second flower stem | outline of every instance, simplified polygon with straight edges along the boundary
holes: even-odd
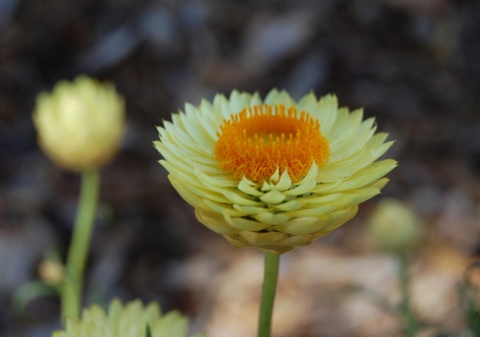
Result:
[[[271,331],[271,324],[273,311],[273,307],[276,294],[276,290],[278,277],[279,264],[280,254],[265,252],[264,259],[264,279],[262,289],[262,295],[260,309],[258,333],[258,337],[270,337]]]
[[[68,254],[63,285],[61,298],[62,312],[62,319],[71,318],[78,319],[81,306],[83,280],[83,275],[90,243],[98,201],[100,176],[98,169],[90,169],[82,172],[82,178],[79,201],[75,223],[73,230],[72,238]]]
[[[402,291],[403,301],[401,305],[401,309],[404,320],[405,328],[404,327],[405,336],[409,337],[413,337],[416,335],[418,328],[418,323],[414,312],[412,309],[410,301],[410,286],[409,263],[409,259],[406,252],[400,252],[398,254],[399,276],[401,289]]]

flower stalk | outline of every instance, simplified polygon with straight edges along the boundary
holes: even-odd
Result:
[[[398,266],[400,285],[403,299],[401,305],[401,311],[404,321],[404,332],[406,337],[413,337],[416,335],[418,328],[418,323],[414,312],[411,306],[410,299],[410,277],[408,269],[409,265],[408,252],[401,252],[397,254],[398,260]]]
[[[262,289],[262,295],[260,309],[258,333],[258,337],[270,337],[271,333],[271,324],[275,297],[278,277],[279,264],[280,254],[265,252],[264,255],[264,279]]]
[[[82,174],[82,178],[79,202],[75,224],[73,230],[72,238],[68,254],[67,260],[65,277],[63,283],[61,299],[62,311],[62,319],[65,321],[67,317],[70,318],[78,319],[80,313],[82,293],[83,277],[88,251],[90,244],[91,238],[98,201],[100,176],[98,169],[93,168],[85,170]]]

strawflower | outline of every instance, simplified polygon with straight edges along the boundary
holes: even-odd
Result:
[[[158,304],[153,302],[145,307],[139,300],[132,301],[124,305],[118,300],[114,300],[110,303],[107,313],[101,307],[94,305],[83,311],[81,320],[68,319],[65,330],[53,332],[52,337],[142,337],[146,337],[147,325],[149,326],[152,337],[186,337],[188,328],[188,319],[176,311],[171,311],[163,315]],[[193,337],[206,337],[203,335],[196,335]]]
[[[171,121],[158,128],[160,139],[154,145],[164,158],[160,162],[169,173],[169,180],[181,196],[194,207],[197,219],[208,228],[222,235],[232,244],[239,247],[256,247],[266,252],[283,253],[299,246],[307,245],[345,223],[357,213],[358,204],[378,194],[389,179],[383,177],[396,166],[396,161],[389,159],[377,161],[393,143],[386,141],[387,133],[377,133],[373,117],[364,120],[361,108],[352,112],[345,108],[339,108],[336,96],[328,95],[319,100],[312,92],[296,102],[284,91],[271,90],[263,101],[259,95],[233,91],[229,99],[222,95],[216,95],[212,103],[204,99],[198,107],[186,103],[185,111],[173,115]]]
[[[117,94],[112,84],[99,82],[86,76],[80,75],[73,82],[61,81],[55,85],[52,93],[40,93],[37,97],[35,110],[33,114],[33,121],[37,130],[39,145],[45,153],[55,164],[64,169],[77,172],[92,168],[98,168],[110,161],[117,151],[124,131],[125,117],[125,111],[123,98]]]

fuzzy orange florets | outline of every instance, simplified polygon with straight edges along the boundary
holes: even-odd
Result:
[[[319,121],[303,111],[298,115],[296,107],[291,107],[286,111],[285,106],[281,104],[273,106],[265,104],[245,109],[224,122],[218,135],[218,140],[215,147],[214,155],[219,162],[222,169],[233,173],[235,179],[240,179],[244,176],[254,182],[260,183],[274,174],[278,167],[281,175],[286,169],[293,182],[301,180],[309,171],[314,161],[319,167],[326,163],[330,153],[328,140],[321,134]]]

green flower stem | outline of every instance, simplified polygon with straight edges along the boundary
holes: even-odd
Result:
[[[61,305],[62,303],[62,317],[64,321],[67,317],[78,318],[81,306],[83,280],[83,276],[92,233],[98,200],[100,175],[98,169],[90,169],[82,172],[82,178],[79,202],[75,224],[73,230],[72,239],[69,250],[67,260],[65,277],[62,290]]]
[[[272,316],[278,277],[279,264],[280,254],[265,252],[264,259],[264,279],[262,289],[262,295],[260,309],[258,333],[258,337],[270,337]]]
[[[409,265],[408,252],[398,252],[398,258],[399,276],[401,289],[402,293],[403,301],[401,305],[401,310],[404,320],[405,328],[404,326],[405,337],[413,337],[416,335],[418,328],[418,323],[414,312],[411,307],[410,298],[410,277],[408,269]]]

